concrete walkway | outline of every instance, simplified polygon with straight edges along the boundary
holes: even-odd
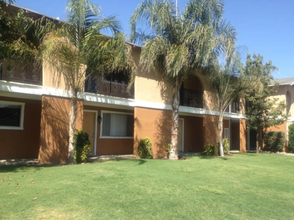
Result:
[[[38,159],[8,159],[6,160],[0,160],[0,166],[15,165],[41,165],[38,163]],[[133,158],[133,155],[131,154],[127,154],[129,155],[108,155],[94,156],[90,156],[88,160],[89,162],[93,162],[101,160],[114,160],[125,159],[129,159]]]
[[[109,155],[93,156],[89,156],[91,157],[87,160],[90,162],[92,162],[102,160],[113,160],[128,159],[134,158],[135,157],[131,154],[128,154],[124,155]]]
[[[281,155],[294,156],[294,153],[280,152],[278,152],[274,153],[276,152],[266,151],[260,151],[260,153],[269,154],[277,154]]]
[[[38,163],[38,159],[8,159],[6,160],[0,160],[0,166],[9,165],[37,165]]]

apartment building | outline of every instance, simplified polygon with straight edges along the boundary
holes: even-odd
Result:
[[[129,75],[121,72],[115,72],[105,76],[93,76],[86,80],[83,90],[79,95],[76,128],[85,130],[89,135],[92,146],[91,155],[111,155],[132,154],[137,157],[138,142],[142,138],[147,137],[151,139],[154,158],[162,158],[166,156],[166,147],[171,137],[171,89],[162,82],[157,74],[143,72],[139,67],[131,90],[126,89],[129,82]],[[12,69],[8,69],[5,64],[1,66],[0,83],[0,159],[31,159],[38,158],[40,163],[63,163],[67,161],[68,155],[68,122],[71,92],[62,74],[58,73],[48,65],[44,64],[41,69],[25,68],[17,63]],[[218,118],[217,97],[207,78],[199,72],[195,72],[195,74],[188,77],[181,88],[180,95],[179,140],[178,152],[202,152],[205,144],[217,144],[218,134]],[[252,148],[246,128],[246,122],[243,114],[245,107],[244,103],[237,100],[228,107],[224,117],[224,137],[229,139],[231,150],[243,152]],[[132,53],[135,61],[139,63],[141,47],[133,44]],[[44,15],[26,9],[29,14],[39,17]],[[17,6],[8,6],[16,10],[20,8]]]

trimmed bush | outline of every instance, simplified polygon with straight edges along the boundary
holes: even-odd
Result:
[[[152,159],[153,158],[152,145],[150,138],[146,137],[147,138],[141,138],[141,139],[138,146],[138,151],[140,158]]]
[[[265,150],[271,151],[275,152],[280,151],[284,148],[285,140],[285,133],[283,132],[265,132],[264,142],[265,146]]]
[[[223,144],[224,154],[228,155],[229,154],[230,146],[229,144],[229,140],[225,138],[224,140],[223,138]]]
[[[218,148],[213,145],[209,144],[204,146],[204,150],[203,155],[210,156],[217,156],[218,154]]]
[[[91,143],[90,143],[88,134],[85,132],[81,130],[76,130],[75,133],[75,141],[74,158],[74,162],[77,163],[86,162],[89,156],[90,151],[91,147]]]
[[[294,124],[291,124],[288,128],[289,142],[289,147],[291,152],[294,152]]]

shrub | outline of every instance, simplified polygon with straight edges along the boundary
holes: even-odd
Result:
[[[75,141],[74,158],[74,162],[77,163],[86,162],[89,156],[91,145],[90,140],[89,142],[89,137],[87,133],[81,130],[76,130],[75,133]]]
[[[224,154],[228,155],[229,153],[230,146],[229,145],[229,140],[225,138],[224,140],[223,138],[223,148]],[[219,140],[217,144],[218,146],[218,150],[220,146],[219,144]]]
[[[284,148],[285,140],[285,133],[283,132],[265,132],[264,142],[265,146],[266,151],[267,150],[277,152],[275,151],[280,151]]]
[[[144,158],[151,159],[153,158],[152,148],[152,144],[150,138],[146,137],[147,138],[141,138],[141,139],[138,146],[138,151],[140,158]]]
[[[289,138],[289,143],[290,151],[293,152],[294,152],[294,124],[291,124],[288,128],[289,130],[289,134],[288,132]]]
[[[168,144],[166,148],[166,153],[168,159],[171,151],[171,144]]]
[[[218,151],[217,147],[216,147],[213,145],[209,144],[204,146],[204,150],[203,155],[212,156],[216,156],[218,155]]]
[[[223,139],[223,144],[224,154],[228,155],[229,153],[230,148],[229,141],[228,139]]]

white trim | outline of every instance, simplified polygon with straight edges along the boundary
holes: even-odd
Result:
[[[132,137],[118,137],[108,136],[104,136],[102,135],[103,121],[103,114],[106,113],[122,114],[125,115],[135,115],[132,113],[123,112],[111,111],[105,110],[101,110],[101,114],[102,120],[100,124],[100,139],[134,139],[133,135]]]
[[[25,107],[25,103],[21,102],[4,101],[0,100],[0,103],[4,104],[13,105],[20,105],[21,107],[20,124],[21,125],[17,127],[13,126],[0,126],[0,130],[24,130],[24,117]]]
[[[182,152],[184,152],[184,136],[185,138],[184,134],[184,118],[178,118],[180,119],[178,120],[183,122],[182,125]]]
[[[94,131],[95,135],[94,140],[94,155],[96,156],[97,140],[97,127],[98,115],[98,111],[96,110],[90,110],[84,109],[84,112],[88,112],[95,113],[95,126]]]
[[[78,98],[84,99],[85,105],[95,106],[99,105],[99,106],[103,105],[107,107],[112,107],[133,109],[135,107],[149,108],[153,109],[172,110],[171,105],[162,103],[151,102],[132,99],[115,97],[104,95],[88,93],[78,93]],[[71,91],[51,88],[41,86],[19,83],[14,82],[0,81],[0,91],[3,91],[11,93],[18,93],[30,95],[32,96],[32,99],[36,99],[36,96],[48,95],[53,96],[69,98],[71,97],[72,93]],[[205,110],[205,109],[189,107],[183,106],[179,106],[179,112],[183,114],[192,115],[209,115],[218,116],[220,111]],[[235,119],[245,118],[244,115],[237,113],[230,113],[224,112],[224,118],[237,118]]]

